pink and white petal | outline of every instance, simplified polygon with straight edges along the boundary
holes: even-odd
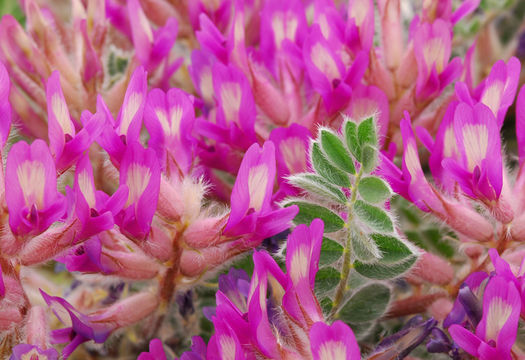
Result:
[[[65,142],[65,136],[69,136],[71,138],[75,136],[75,128],[70,116],[67,104],[64,97],[60,83],[60,77],[59,73],[56,69],[48,79],[46,85],[46,91],[48,118],[48,135],[50,143],[50,147],[54,156],[58,158],[62,152]]]
[[[360,351],[355,336],[350,328],[340,320],[337,320],[332,325],[328,325],[322,322],[317,322],[311,327],[309,335],[310,338],[311,348],[314,360],[356,360],[361,359]]]
[[[495,276],[489,280],[484,292],[483,301],[483,316],[476,330],[476,335],[488,342],[492,340],[496,343],[496,348],[509,351],[515,342],[521,309],[521,300],[520,295],[514,283],[500,276]]]
[[[143,67],[138,67],[133,73],[126,91],[123,104],[117,118],[117,125],[116,129],[119,137],[125,136],[127,142],[130,142],[138,140],[140,133],[145,102],[146,102],[147,84],[147,74]]]

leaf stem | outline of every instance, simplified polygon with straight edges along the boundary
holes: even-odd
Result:
[[[332,308],[328,316],[329,321],[337,318],[338,314],[343,303],[344,296],[348,290],[347,285],[351,269],[353,268],[351,249],[352,243],[352,233],[351,226],[353,219],[353,206],[357,197],[357,188],[364,171],[362,165],[355,178],[354,184],[350,187],[351,195],[350,201],[347,204],[347,208],[348,214],[345,226],[347,230],[347,236],[343,251],[343,259],[342,270],[340,274],[341,278],[337,286],[337,289],[332,304]]]

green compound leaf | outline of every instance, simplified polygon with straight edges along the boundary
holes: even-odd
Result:
[[[321,248],[319,265],[322,266],[327,265],[331,265],[337,262],[341,257],[343,252],[343,248],[340,244],[335,241],[325,237],[324,236]]]
[[[375,261],[381,257],[381,253],[378,247],[374,241],[363,234],[352,230],[352,239],[351,243],[352,247],[352,252],[357,259],[363,262],[371,262]]]
[[[413,256],[414,254],[408,247],[408,246],[399,239],[397,237],[380,234],[370,234],[370,236],[374,241],[378,247],[382,254],[380,262],[384,264],[391,263],[395,263],[405,259],[410,256]]]
[[[331,164],[327,158],[324,155],[321,150],[319,143],[313,142],[312,146],[311,155],[311,161],[314,168],[317,173],[332,183],[341,186],[346,187],[350,187],[350,181],[348,175]]]
[[[402,274],[412,267],[416,260],[417,260],[417,256],[414,255],[409,257],[404,261],[399,263],[389,264],[384,264],[380,262],[370,264],[362,263],[358,261],[354,262],[354,269],[360,274],[368,278],[372,279],[381,280],[392,279]]]
[[[352,121],[348,119],[344,125],[344,132],[346,144],[351,153],[353,154],[356,159],[361,159],[361,146],[358,138],[357,129],[357,124]]]
[[[372,283],[357,290],[342,308],[339,314],[340,318],[347,322],[358,323],[369,322],[380,318],[387,310],[391,295],[390,292],[390,288],[383,284],[377,283]]]
[[[378,159],[378,154],[376,148],[371,145],[367,144],[362,147],[361,162],[363,170],[365,173],[369,173],[375,170]]]
[[[334,232],[342,229],[345,223],[339,216],[330,210],[326,208],[316,204],[306,202],[298,201],[289,201],[284,204],[285,208],[292,205],[297,205],[299,208],[299,212],[294,219],[294,223],[299,224],[305,224],[310,225],[311,221],[316,218],[320,218],[324,223],[324,232],[327,233]]]
[[[361,200],[357,200],[354,204],[354,209],[356,214],[361,221],[367,225],[372,229],[379,232],[386,233],[392,233],[394,230],[393,222],[392,221],[385,211],[375,206],[369,204]]]
[[[389,236],[381,234],[371,234],[370,237],[374,240],[382,254],[382,258],[373,263],[367,263],[357,260],[354,264],[354,269],[360,274],[368,278],[379,280],[383,280],[395,278],[410,269],[417,259],[417,257],[408,246],[399,239],[393,236]]]
[[[337,187],[333,185],[322,177],[318,175],[310,173],[304,173],[290,176],[287,181],[294,185],[307,191],[312,194],[317,195],[324,198],[328,198],[339,203],[344,204],[347,202],[347,199],[343,192]]]
[[[373,147],[377,147],[377,135],[373,117],[369,117],[359,123],[357,130],[357,136],[361,145],[368,144]]]
[[[320,131],[320,136],[321,146],[328,159],[339,168],[351,174],[355,174],[355,166],[352,158],[337,135],[328,130],[324,129]]]
[[[369,176],[361,179],[358,185],[358,190],[360,194],[364,201],[371,203],[382,203],[388,199],[392,194],[391,190],[389,186],[385,181],[378,177],[373,176]]]
[[[331,291],[336,288],[341,278],[341,274],[333,267],[326,267],[321,269],[317,272],[316,276],[315,291],[319,294],[324,294]]]

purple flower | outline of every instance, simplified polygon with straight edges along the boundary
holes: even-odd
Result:
[[[52,348],[48,349],[42,349],[37,346],[33,345],[25,344],[19,344],[14,347],[11,356],[8,360],[23,360],[27,359],[34,360],[32,359],[41,360],[59,360],[59,355],[56,350]]]

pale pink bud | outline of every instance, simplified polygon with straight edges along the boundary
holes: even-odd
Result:
[[[221,234],[226,222],[227,217],[211,217],[209,218],[199,219],[189,225],[184,234],[184,240],[187,245],[194,248],[203,248],[215,245],[221,242],[220,241]],[[223,237],[223,241],[228,239],[227,237]]]
[[[96,318],[98,323],[110,323],[116,325],[116,328],[122,328],[134,324],[153,313],[159,305],[160,300],[157,294],[148,291],[136,294],[116,303],[105,309],[95,312],[89,315]]]
[[[396,72],[396,78],[400,86],[407,88],[415,84],[417,77],[417,63],[416,58],[414,53],[413,44],[410,44],[401,61],[399,67]]]
[[[179,220],[183,213],[184,209],[184,205],[182,199],[182,183],[177,179],[173,179],[169,181],[163,176],[161,176],[158,205],[157,203],[157,212],[160,216],[169,220],[170,221],[175,221]]]
[[[26,266],[42,263],[55,257],[56,255],[70,247],[74,240],[76,234],[80,232],[81,228],[80,223],[76,218],[68,223],[55,227],[49,229],[43,233],[29,240],[22,249],[19,254],[22,264]]]
[[[428,309],[429,314],[437,320],[441,322],[442,321],[446,318],[452,309],[453,308],[453,304],[451,300],[447,298],[439,298],[430,305]]]
[[[441,285],[445,285],[451,282],[454,276],[454,271],[452,267],[448,262],[433,254],[425,252],[418,260],[410,272],[410,275],[418,277],[433,284]]]
[[[494,236],[494,229],[492,224],[484,217],[474,210],[464,204],[456,203],[453,204],[443,201],[443,205],[447,213],[445,216],[444,221],[455,230],[465,235],[473,240],[482,241],[490,241]]]
[[[152,256],[161,261],[167,261],[172,258],[173,254],[173,236],[169,236],[162,228],[157,227],[153,225],[151,228],[148,239],[142,245],[142,249],[148,254]]]
[[[233,247],[229,242],[218,246],[213,246],[198,250],[183,250],[180,261],[180,271],[183,275],[191,278],[199,276],[205,272],[213,269],[218,266],[223,264],[232,257],[242,252],[245,249]]]
[[[400,0],[381,0],[378,2],[381,19],[381,28],[387,31],[381,31],[384,56],[386,63],[389,68],[397,68],[400,64],[404,49],[403,30],[401,13],[400,8]]]
[[[27,324],[25,329],[26,337],[26,343],[37,346],[43,350],[47,349],[48,345],[48,325],[47,316],[46,312],[44,308],[40,306],[33,306],[30,310],[27,319]]]

